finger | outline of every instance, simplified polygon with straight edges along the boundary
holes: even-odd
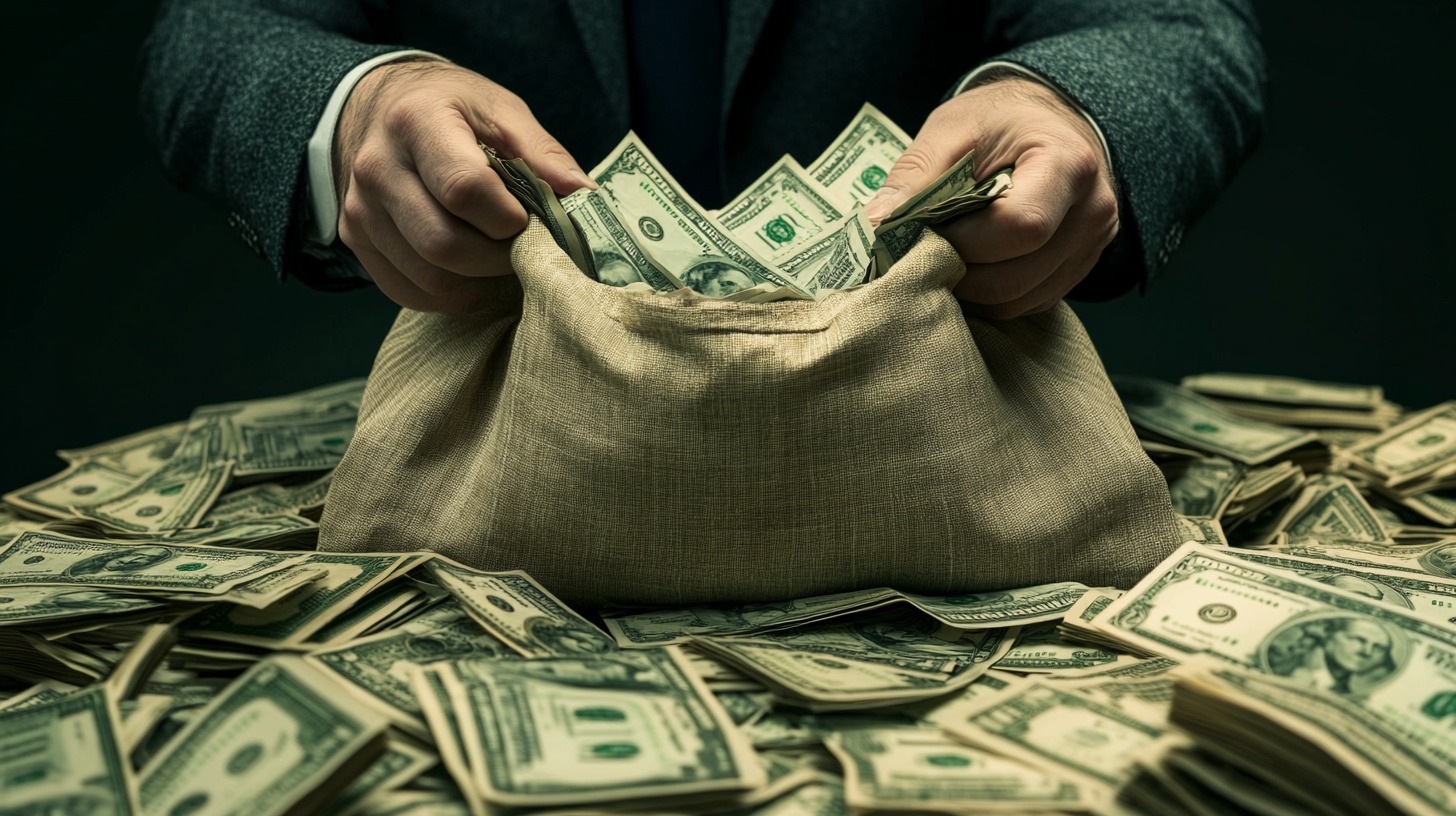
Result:
[[[1037,285],[1021,297],[1004,303],[992,304],[966,302],[964,309],[969,315],[988,320],[1005,320],[1041,312],[1051,308],[1063,299],[1088,273],[1095,263],[1098,253],[1067,260]],[[961,296],[958,288],[957,297]]]
[[[445,209],[433,196],[420,178],[411,173],[375,193],[386,213],[415,254],[433,266],[455,274],[471,277],[484,277],[510,274],[509,244],[489,237],[474,226]]]
[[[936,117],[932,116],[917,136],[892,166],[875,197],[866,206],[866,216],[873,224],[878,224],[908,198],[932,182],[964,156],[969,146],[960,134],[940,124]]]
[[[421,311],[428,311],[427,306],[431,301],[430,296],[413,284],[360,233],[350,226],[340,224],[340,239],[354,254],[367,271],[376,287],[393,301],[403,307]]]
[[[965,300],[986,305],[1004,304],[1024,297],[1049,277],[1069,258],[1079,253],[1077,243],[1081,238],[1076,210],[1073,210],[1058,232],[1043,245],[1027,254],[989,263],[967,261],[965,274],[955,287],[958,296]],[[954,245],[964,260],[967,255],[975,257],[978,247],[964,238],[961,222],[972,221],[986,213],[978,213],[935,228]]]
[[[370,244],[396,269],[412,283],[430,297],[447,302],[465,291],[474,282],[484,280],[455,274],[435,265],[419,256],[384,210],[375,202],[369,202],[359,220]]]
[[[526,211],[491,168],[478,142],[475,132],[457,110],[448,109],[439,116],[417,121],[406,140],[409,158],[429,192],[445,209],[494,239],[501,240],[511,238],[525,228],[527,221]]]
[[[495,112],[495,123],[500,133],[503,144],[493,146],[505,148],[509,154],[523,159],[536,175],[552,187],[559,197],[584,187],[595,188],[595,184],[566,149],[540,125],[523,101],[515,104],[502,106]]]
[[[1030,254],[1045,246],[1062,231],[1062,223],[1081,193],[1075,184],[1062,173],[1059,162],[1048,158],[1044,151],[1027,151],[1016,165],[1011,189],[983,210],[943,226],[943,235],[963,251],[963,258],[969,263],[994,263]]]

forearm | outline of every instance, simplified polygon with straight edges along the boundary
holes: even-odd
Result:
[[[370,44],[368,21],[358,3],[323,0],[257,0],[248,3],[220,0],[175,0],[164,5],[142,51],[141,111],[168,175],[179,187],[195,191],[231,213],[229,221],[282,278],[301,262],[299,216],[303,209],[305,148],[339,79],[357,64],[400,46]]]

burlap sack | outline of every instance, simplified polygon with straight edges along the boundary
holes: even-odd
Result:
[[[572,604],[666,605],[779,599],[881,586],[932,594],[951,594],[1067,580],[1127,587],[1178,546],[1178,534],[1164,480],[1141,449],[1081,323],[1067,306],[1009,322],[966,321],[950,289],[965,271],[952,247],[932,232],[879,281],[823,300],[751,304],[706,300],[686,302],[608,287],[583,276],[535,221],[515,242],[512,260],[519,277],[501,279],[497,305],[487,313],[460,319],[403,310],[383,345],[368,383],[356,434],[334,477],[322,523],[320,549],[332,551],[432,550],[483,569],[524,569]]]

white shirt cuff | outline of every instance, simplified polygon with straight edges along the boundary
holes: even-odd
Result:
[[[1113,167],[1108,143],[1102,130],[1087,110],[1075,100],[1070,97],[1048,79],[1022,65],[1007,61],[991,61],[979,66],[964,78],[957,87],[953,95],[959,95],[978,79],[990,71],[997,71],[1009,73],[1037,82],[1052,90],[1087,121],[1096,135],[1100,143],[1109,168]]]
[[[332,150],[335,131],[343,108],[356,85],[368,72],[381,65],[409,57],[420,57],[442,61],[449,61],[433,53],[417,50],[401,50],[380,55],[357,65],[344,76],[333,92],[307,145],[306,168],[312,219],[306,226],[305,237],[307,241],[324,246],[332,244],[336,239],[339,210],[332,166]]]

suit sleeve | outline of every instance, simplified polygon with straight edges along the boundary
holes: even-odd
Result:
[[[993,6],[988,20],[989,54],[1040,74],[1088,111],[1107,138],[1119,198],[1120,234],[1072,297],[1085,300],[1105,300],[1146,285],[1167,265],[1188,227],[1207,208],[1256,145],[1262,133],[1266,71],[1258,27],[1247,0],[1003,0]]]
[[[345,272],[333,256],[303,252],[300,222],[306,211],[304,175],[306,145],[336,85],[355,64],[402,47],[374,42],[372,12],[353,0],[166,0],[141,51],[140,111],[168,177],[181,188],[199,193],[229,214],[229,222],[252,249],[269,263],[281,281],[292,276],[320,289],[351,289],[363,283]]]

